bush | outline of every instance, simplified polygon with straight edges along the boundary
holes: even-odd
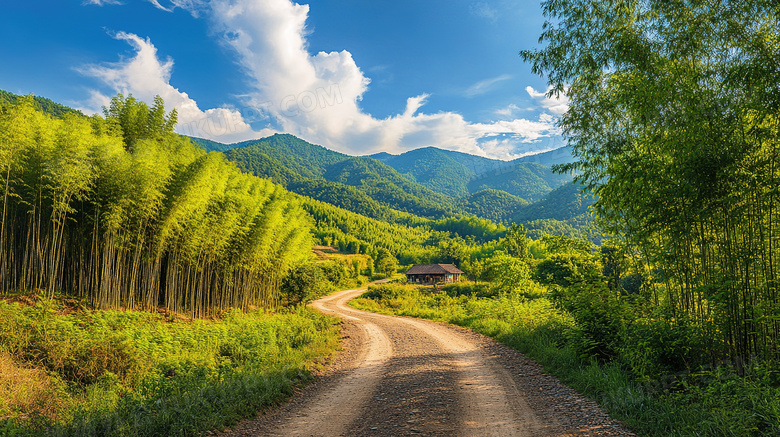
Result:
[[[598,276],[601,274],[601,268],[599,262],[592,255],[579,253],[559,253],[553,254],[537,264],[533,277],[536,280],[545,285],[555,285],[566,287],[578,282],[582,281],[589,277]]]
[[[570,286],[563,291],[559,298],[562,305],[572,316],[576,322],[576,326],[567,333],[567,337],[572,346],[580,353],[583,358],[594,357],[604,361],[612,359],[618,356],[618,352],[622,344],[620,335],[623,330],[629,315],[627,306],[619,300],[613,291],[609,289],[605,282],[595,281],[577,283]]]
[[[485,283],[480,284],[458,283],[443,286],[442,290],[450,296],[453,297],[465,296],[484,297],[494,297],[498,295],[498,291],[494,289],[491,289],[490,285]]]
[[[327,294],[333,287],[328,274],[339,277],[335,278],[340,281],[344,275],[337,275],[341,271],[335,268],[326,270],[322,266],[313,263],[298,266],[287,274],[287,276],[283,279],[280,291],[286,305],[290,306],[299,305],[303,305],[322,295]]]
[[[623,342],[620,348],[621,361],[625,363],[641,379],[648,380],[683,371],[694,370],[705,364],[715,351],[710,348],[704,330],[685,317],[669,320],[650,318],[638,318],[625,325],[622,336]]]
[[[277,402],[292,391],[293,385],[309,378],[307,368],[312,360],[330,353],[338,344],[335,320],[305,308],[289,309],[277,313],[229,311],[219,320],[177,321],[159,314],[117,311],[70,311],[53,301],[42,301],[30,306],[0,302],[0,415],[7,420],[0,422],[0,432],[51,433],[59,435],[190,435],[231,424],[239,418],[254,415],[260,407]]]

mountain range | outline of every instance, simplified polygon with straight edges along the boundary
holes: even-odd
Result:
[[[351,156],[309,143],[290,134],[277,134],[263,139],[227,144],[196,138],[191,139],[206,150],[220,152],[244,171],[270,179],[294,192],[376,219],[393,222],[403,218],[405,213],[431,219],[462,215],[472,215],[507,224],[513,222],[528,224],[538,220],[575,221],[578,227],[587,208],[592,202],[574,184],[572,175],[552,173],[550,166],[574,161],[570,149],[566,147],[509,161],[502,161],[434,147],[426,147],[396,155],[381,153],[365,156]]]
[[[396,155],[381,153],[365,156],[351,156],[308,142],[289,134],[275,134],[270,137],[230,144],[190,137],[193,142],[207,151],[222,153],[242,170],[260,177],[267,178],[291,191],[363,216],[389,223],[407,223],[422,219],[436,220],[445,218],[474,216],[504,224],[523,223],[531,232],[552,231],[576,235],[590,219],[586,212],[593,199],[583,194],[571,175],[551,172],[550,165],[573,162],[571,150],[566,147],[509,161],[503,161],[435,147],[425,147]],[[34,100],[39,109],[58,117],[68,113],[82,114],[78,111],[45,98],[35,96]],[[0,105],[14,103],[20,96],[0,90]]]

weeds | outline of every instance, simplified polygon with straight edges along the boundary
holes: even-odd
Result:
[[[175,321],[160,314],[137,312],[80,310],[68,311],[57,301],[42,300],[31,304],[0,302],[0,435],[24,435],[41,433],[68,436],[114,435],[119,436],[150,435],[195,435],[206,430],[227,426],[289,396],[294,386],[310,377],[309,368],[316,359],[328,354],[337,347],[337,328],[333,319],[303,308],[276,313],[231,311],[218,320]]]

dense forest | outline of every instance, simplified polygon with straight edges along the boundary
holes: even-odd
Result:
[[[159,98],[151,107],[131,97],[117,96],[102,116],[88,117],[44,99],[15,96],[9,93],[3,108],[4,186],[2,233],[2,290],[42,289],[51,297],[58,289],[86,297],[101,307],[163,307],[200,316],[231,307],[274,306],[282,302],[284,278],[296,265],[308,262],[311,244],[331,245],[343,253],[366,255],[375,264],[359,272],[370,276],[385,253],[403,265],[437,261],[467,261],[471,252],[479,253],[507,232],[503,224],[529,203],[500,190],[485,190],[458,201],[419,185],[377,160],[348,157],[285,134],[227,149],[225,157],[218,151],[204,152],[220,144],[173,134],[177,114],[165,114]],[[568,216],[537,221],[536,225],[565,235],[580,232],[559,221],[586,214],[586,204]],[[263,180],[240,172],[240,168],[267,178]],[[300,194],[288,193],[282,185]]]
[[[622,237],[642,272],[651,303],[641,310],[645,325],[659,319],[695,330],[710,360],[729,359],[780,359],[780,296],[778,292],[778,169],[778,71],[780,5],[772,1],[694,3],[681,6],[674,2],[650,1],[614,8],[606,2],[544,2],[545,13],[554,22],[542,36],[545,48],[521,53],[535,71],[548,77],[554,94],[565,91],[572,104],[561,123],[578,161],[563,168],[579,170],[581,180],[599,197],[594,206],[603,229]],[[563,49],[571,55],[558,56]]]
[[[0,236],[0,287],[3,291],[42,289],[51,298],[55,292],[65,291],[88,297],[99,307],[162,307],[200,317],[225,308],[276,305],[281,280],[292,265],[308,258],[311,245],[311,220],[295,198],[272,182],[244,174],[217,153],[206,153],[172,131],[177,119],[175,112],[166,115],[161,98],[151,107],[131,97],[115,96],[103,117],[69,113],[56,118],[36,109],[35,100],[28,97],[2,108],[0,115],[0,144],[3,196]]]

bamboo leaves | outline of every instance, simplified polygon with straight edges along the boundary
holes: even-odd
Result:
[[[540,50],[521,52],[537,73],[546,74],[554,92],[568,89],[571,106],[561,123],[580,161],[581,178],[599,195],[595,207],[606,229],[629,238],[650,268],[665,271],[661,304],[668,307],[673,318],[685,315],[703,326],[713,326],[723,334],[712,343],[722,355],[779,357],[780,353],[780,325],[769,316],[780,309],[777,290],[778,216],[777,210],[779,97],[780,7],[777,2],[749,1],[684,2],[674,1],[567,1],[544,1],[545,14],[550,18],[540,39],[548,45]]]
[[[106,111],[106,118],[69,115],[63,118],[51,118],[35,110],[28,98],[0,111],[0,165],[3,187],[3,209],[0,247],[0,290],[45,288],[50,294],[59,289],[91,298],[96,305],[111,307],[128,306],[156,307],[162,304],[172,311],[187,312],[198,318],[230,307],[271,306],[279,302],[279,285],[293,265],[311,256],[311,219],[289,193],[268,181],[241,173],[218,153],[207,154],[172,132],[176,117],[175,113],[165,114],[163,101],[157,98],[151,108],[133,98],[118,95]]]

